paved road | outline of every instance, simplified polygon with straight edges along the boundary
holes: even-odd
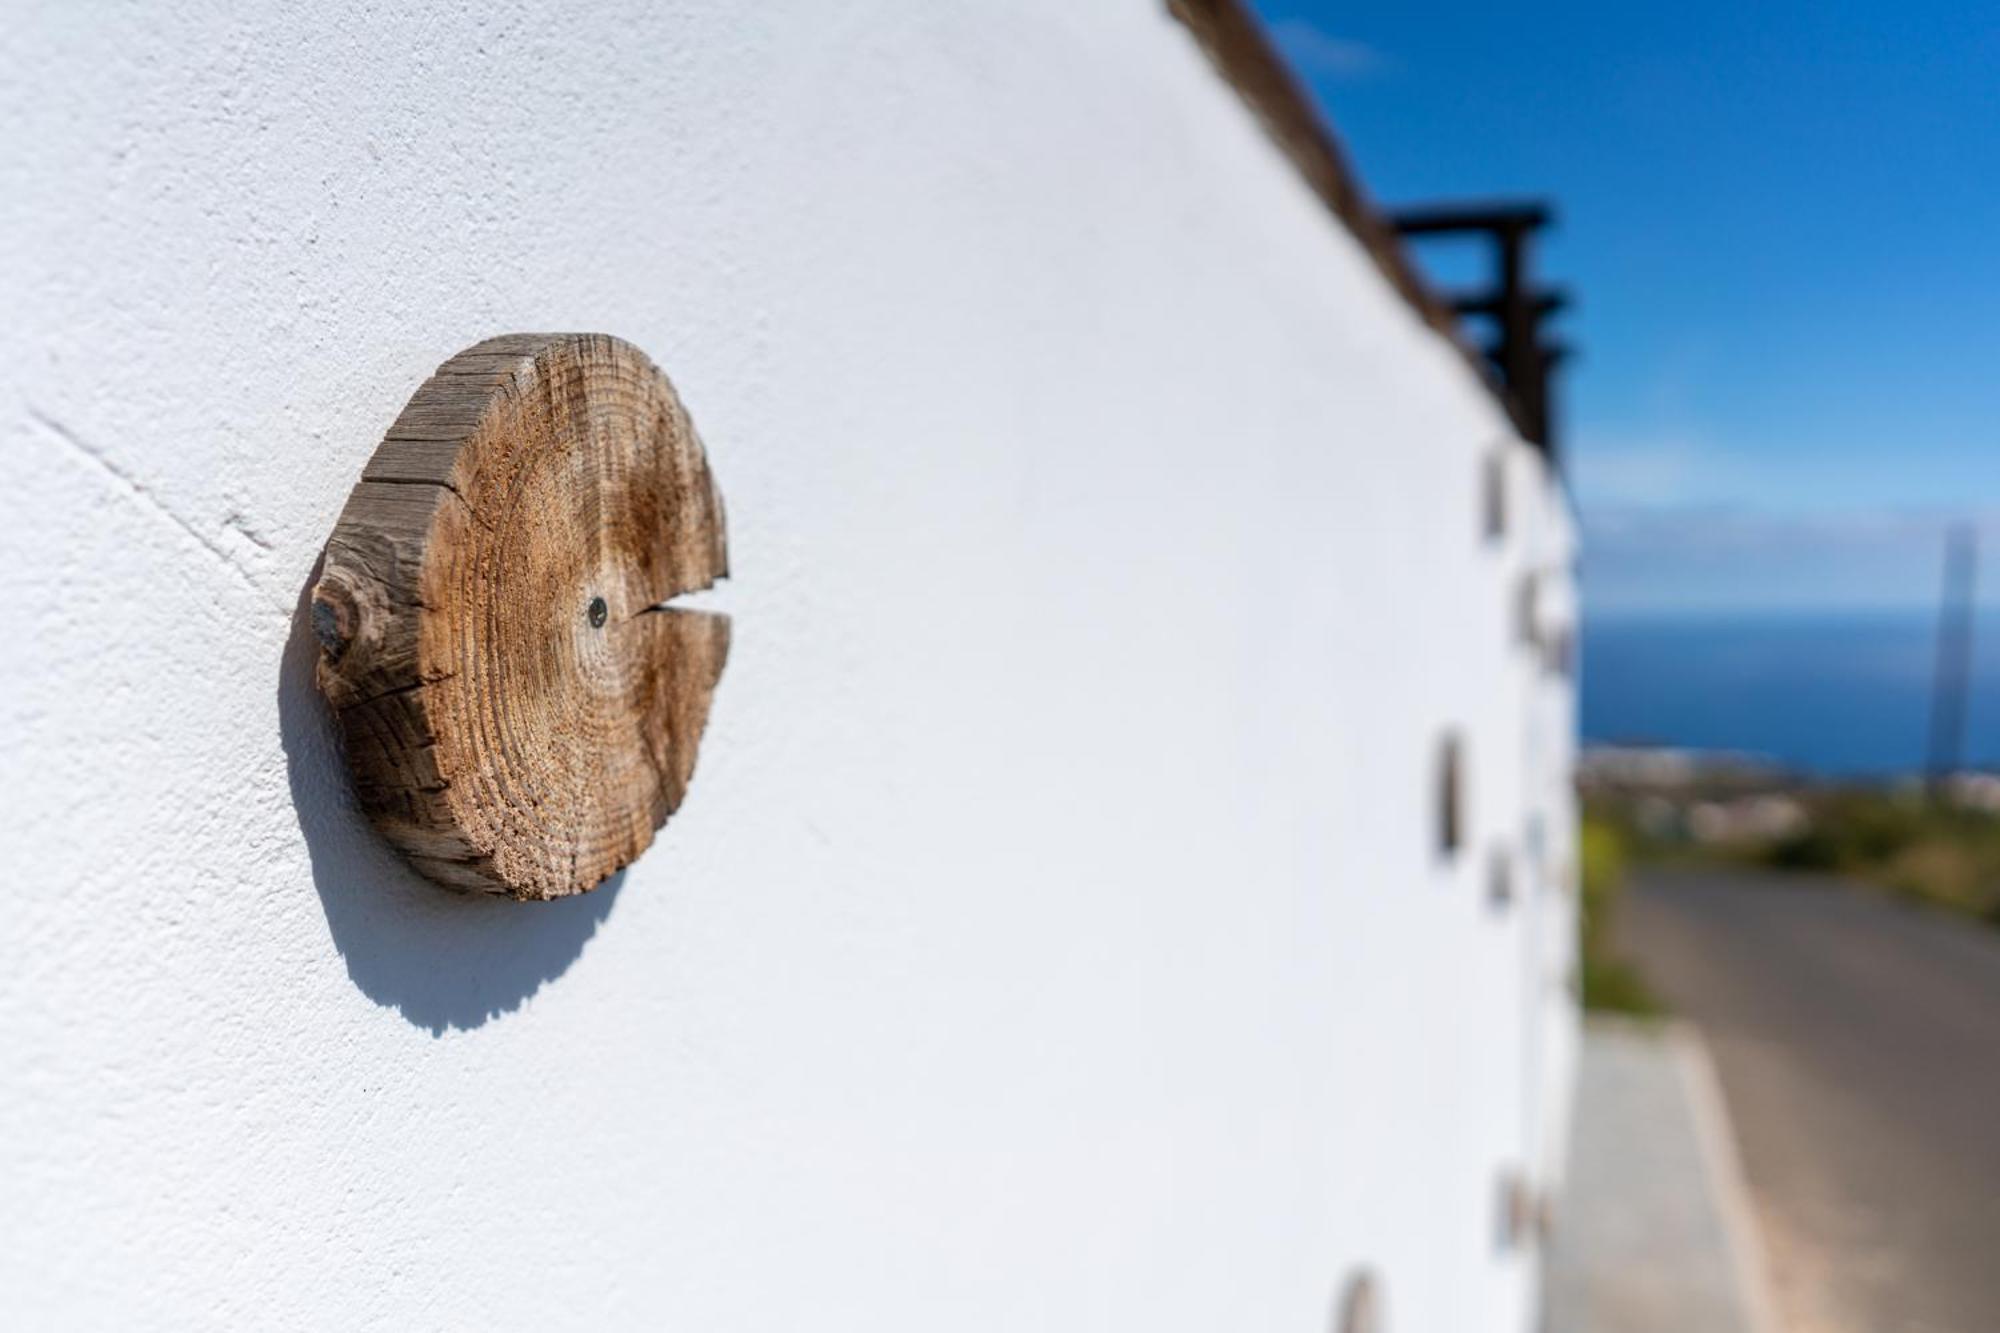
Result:
[[[1619,940],[1678,1014],[1697,1023],[1711,1045],[1762,1226],[1779,1303],[1791,1333],[1989,1333],[2000,1328],[2000,934],[1834,884],[1738,873],[1651,872],[1636,878],[1619,922]]]

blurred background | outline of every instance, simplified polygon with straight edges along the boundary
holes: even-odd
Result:
[[[1981,294],[2000,282],[2000,138],[1994,134],[2000,25],[1988,7],[1938,4],[1440,7],[1262,2],[1275,38],[1341,127],[1364,177],[1385,202],[1531,194],[1555,205],[1539,259],[1577,298],[1560,323],[1577,352],[1562,368],[1565,465],[1586,536],[1585,737],[1749,750],[1819,775],[1896,774],[1924,765],[1945,534],[1960,526],[1995,536],[1990,448],[2000,406]],[[1992,671],[1975,652],[1967,759],[2000,760]],[[1422,258],[1443,284],[1477,281],[1485,256],[1470,243],[1426,245]]]
[[[1990,611],[2000,393],[1983,296],[2000,285],[2000,17],[1990,7],[1926,3],[1436,6],[1262,2],[1273,36],[1341,128],[1364,176],[1390,206],[1448,198],[1539,199],[1554,213],[1535,260],[1573,299],[1549,322],[1572,352],[1558,371],[1559,448],[1581,529],[1587,1004],[1593,1011],[1692,1024],[1715,1054],[1783,1327],[1857,1329],[2000,1329],[2000,1286],[1989,1257],[2000,1223],[2000,1087],[1991,1071],[2000,1049],[2000,695],[2000,621]],[[1420,257],[1443,288],[1478,287],[1490,261],[1478,242],[1425,241]],[[1617,1328],[1671,1326],[1587,1303],[1556,1274],[1557,1322]],[[1627,1137],[1603,1222],[1616,1227],[1617,1194],[1643,1194],[1644,1134]],[[1589,1141],[1594,1079],[1586,1057],[1581,1134]],[[1622,1257],[1627,1268],[1668,1268],[1660,1253]]]

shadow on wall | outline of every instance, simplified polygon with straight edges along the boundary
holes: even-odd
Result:
[[[374,1002],[398,1010],[408,1022],[439,1036],[448,1028],[471,1029],[512,1010],[567,970],[611,910],[624,881],[622,871],[593,892],[542,904],[445,890],[411,870],[371,828],[354,801],[334,719],[314,681],[318,650],[309,622],[310,593],[320,573],[317,563],[300,594],[278,674],[278,713],[293,805],[308,848],[312,873],[333,940],[355,985]]]

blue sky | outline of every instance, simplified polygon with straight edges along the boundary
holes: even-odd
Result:
[[[1426,5],[1260,0],[1259,12],[1329,112],[1370,188],[1384,202],[1534,193],[1555,199],[1562,223],[1543,250],[1543,274],[1571,285],[1581,303],[1565,326],[1584,354],[1565,381],[1571,475],[1586,525],[1586,596],[1593,610],[1918,605],[1935,597],[1940,531],[1954,517],[1980,522],[1990,587],[2000,547],[2000,324],[1986,304],[2000,288],[2000,7],[1905,4]],[[1427,249],[1424,257],[1448,278],[1470,270]]]

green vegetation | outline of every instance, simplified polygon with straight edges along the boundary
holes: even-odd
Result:
[[[1985,812],[1929,802],[1913,791],[1847,790],[1821,793],[1806,801],[1807,823],[1797,832],[1769,843],[1737,849],[1738,855],[1775,868],[1835,872],[1870,881],[1903,896],[2000,924],[2000,820]]]
[[[1644,860],[1735,865],[1840,876],[1868,883],[1914,901],[2000,925],[2000,817],[1986,799],[1973,803],[1979,787],[1931,795],[1912,782],[1889,786],[1799,786],[1750,794],[1689,791],[1667,795],[1595,794],[1586,800],[1590,821],[1623,835],[1632,855]]]
[[[1617,955],[1612,944],[1612,922],[1623,890],[1626,855],[1624,834],[1614,824],[1587,816],[1581,830],[1581,894],[1582,996],[1585,1009],[1655,1017],[1664,1009],[1633,966]]]

